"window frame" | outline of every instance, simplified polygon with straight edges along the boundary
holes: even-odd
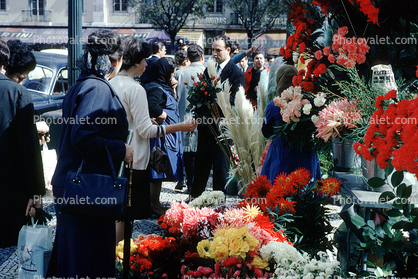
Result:
[[[128,11],[128,1],[126,0],[112,0],[112,9],[113,13],[127,13]],[[118,5],[120,6],[119,10],[116,10],[116,5]],[[123,10],[123,5],[125,5],[126,9],[127,10]]]

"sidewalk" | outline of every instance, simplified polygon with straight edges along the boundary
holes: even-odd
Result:
[[[4,249],[0,248],[0,279],[12,279],[17,278],[18,264],[18,260],[16,251],[16,247],[9,247]],[[162,234],[162,231],[160,227],[157,223],[158,219],[156,218],[152,218],[141,220],[135,220],[133,227],[133,232],[132,237],[136,238],[141,234]],[[160,198],[163,206],[169,207],[172,201],[181,201],[186,199],[188,195],[183,192],[178,192],[174,190],[176,183],[170,182],[164,182],[161,193]],[[47,224],[54,228],[53,234],[55,235],[56,218],[55,211],[53,207],[53,199],[51,196],[43,197],[44,210],[53,216],[53,219]],[[239,200],[237,197],[231,196],[227,196],[227,202],[230,203]],[[208,185],[207,190],[211,189]]]

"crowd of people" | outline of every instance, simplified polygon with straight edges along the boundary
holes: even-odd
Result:
[[[205,190],[211,171],[213,178],[213,190],[225,191],[230,166],[208,125],[214,124],[197,123],[190,114],[186,113],[188,88],[185,84],[190,84],[200,74],[209,75],[204,65],[205,60],[203,47],[195,44],[190,45],[180,42],[175,58],[165,57],[166,49],[163,43],[141,43],[132,36],[121,37],[117,34],[108,30],[98,30],[89,36],[83,55],[76,61],[81,73],[64,98],[62,112],[62,118],[114,118],[117,124],[86,125],[63,122],[59,143],[58,161],[52,181],[54,198],[63,198],[67,173],[78,168],[82,160],[84,164],[83,171],[105,175],[109,170],[107,152],[112,157],[115,167],[124,162],[132,165],[132,205],[125,220],[146,219],[153,214],[162,215],[166,210],[159,201],[163,181],[177,181],[176,190],[181,191],[185,188],[190,195],[186,202],[197,197]],[[1,216],[1,222],[10,224],[10,228],[1,231],[0,247],[16,246],[19,229],[25,222],[25,216],[35,216],[37,208],[42,208],[41,200],[34,197],[45,195],[39,140],[34,121],[34,110],[30,95],[20,83],[36,65],[35,59],[26,46],[16,40],[6,43],[0,40],[0,116],[1,121],[0,140],[0,168],[2,195],[8,196],[0,204],[1,210],[13,213]],[[57,215],[57,224],[53,251],[47,275],[61,277],[114,277],[114,256],[115,242],[123,239],[125,223],[91,217],[59,213],[61,204],[54,204]],[[212,52],[220,82],[228,80],[231,86],[230,105],[234,107],[235,95],[241,86],[245,89],[247,98],[257,110],[257,90],[261,73],[270,69],[264,65],[273,63],[274,57],[267,56],[259,45],[242,52],[238,43],[223,34],[213,39]],[[294,159],[282,141],[270,149],[262,173],[274,178],[279,172],[290,172],[302,165],[316,174],[319,170],[317,154],[312,155],[300,164],[298,160],[303,154]],[[158,173],[149,166],[151,149],[157,145],[162,146],[170,159],[171,173]],[[272,127],[280,121],[280,109],[269,103],[266,114],[267,120],[262,131],[267,138],[273,134]],[[278,95],[291,83],[292,78],[297,72],[293,66],[285,66],[277,72]],[[133,130],[133,140],[128,146],[125,142],[129,130]],[[249,56],[255,65],[248,66]],[[99,255],[101,260],[92,260]]]

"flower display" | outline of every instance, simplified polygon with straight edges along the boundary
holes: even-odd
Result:
[[[338,136],[341,137],[343,132],[353,128],[361,121],[361,115],[357,109],[355,103],[346,99],[342,99],[337,101],[332,102],[319,112],[319,117],[315,124],[318,131],[316,137],[321,138],[326,142],[332,137],[334,138]]]
[[[357,154],[362,156],[369,161],[375,158],[380,168],[385,169],[389,164],[389,160],[392,159],[392,165],[398,170],[405,170],[418,175],[418,165],[417,161],[418,147],[416,140],[418,133],[418,99],[404,100],[398,101],[396,90],[392,90],[383,96],[379,96],[375,103],[376,111],[370,120],[370,125],[366,133],[363,144],[356,142],[353,147]]]
[[[292,246],[286,243],[270,242],[261,249],[261,253],[262,257],[276,263],[274,267],[274,274],[279,278],[283,277],[284,278],[290,277],[295,278],[332,278],[332,275],[339,274],[340,265],[338,261],[331,261],[325,252],[318,252],[317,257],[319,259],[313,258],[307,253],[300,254],[298,250]]]
[[[260,208],[264,215],[273,216],[272,219],[280,219],[280,216],[286,216],[286,218],[294,218],[291,226],[297,230],[285,230],[285,234],[291,240],[300,238],[303,234],[302,242],[294,245],[304,247],[311,255],[315,255],[319,251],[323,251],[331,246],[326,236],[332,229],[329,223],[324,216],[326,211],[324,206],[327,202],[329,197],[336,195],[340,190],[341,182],[337,179],[332,177],[316,181],[311,182],[311,175],[308,170],[301,168],[289,174],[279,174],[273,183],[264,176],[259,176],[247,185],[247,192],[243,195],[247,198],[239,203],[239,207],[256,206]]]
[[[225,194],[221,191],[204,191],[200,196],[196,198],[188,204],[192,207],[196,207],[200,208],[207,207],[215,207],[221,204],[225,203]]]

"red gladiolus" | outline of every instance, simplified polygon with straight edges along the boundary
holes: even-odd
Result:
[[[205,90],[204,95],[207,96],[208,94],[207,90],[206,92]]]
[[[182,83],[185,85],[187,85],[187,82],[185,81]]]
[[[417,65],[416,76],[418,79],[418,67]]]
[[[194,81],[193,86],[197,86],[198,85],[196,81],[195,83]]]
[[[194,80],[194,78],[195,77],[191,76],[191,79]]]

